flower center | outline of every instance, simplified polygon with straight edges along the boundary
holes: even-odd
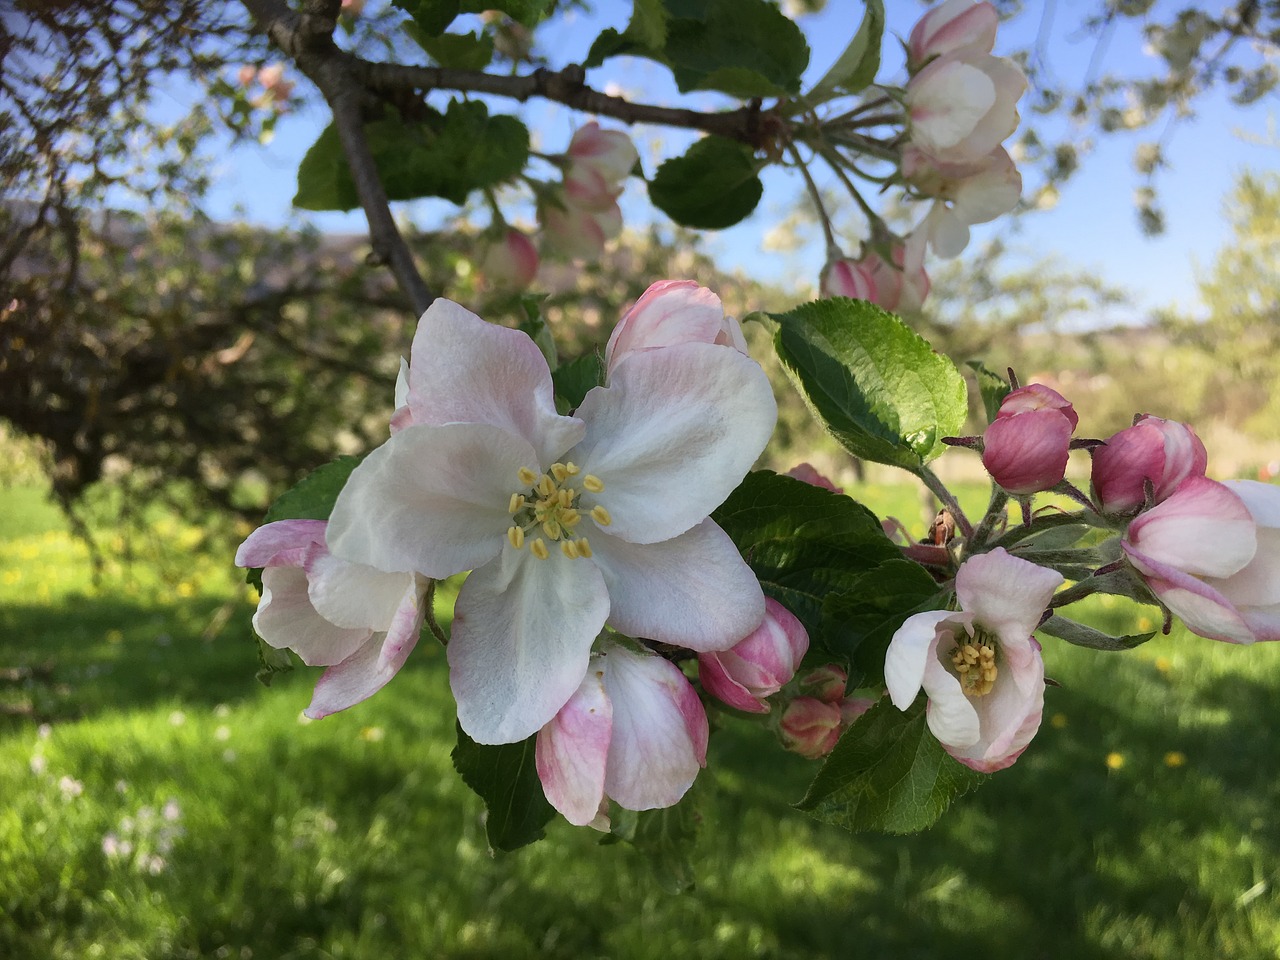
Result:
[[[507,531],[507,540],[516,549],[522,549],[527,542],[531,553],[538,559],[547,559],[550,555],[549,541],[559,544],[560,552],[569,559],[592,556],[592,550],[586,538],[575,533],[584,516],[581,500],[583,493],[597,494],[603,491],[604,483],[593,474],[581,475],[581,468],[571,462],[565,463],[556,462],[541,476],[526,468],[521,468],[517,475],[522,489],[511,495],[508,508],[514,523]],[[607,526],[613,521],[605,507],[597,504],[585,513],[601,526]]]
[[[975,636],[957,645],[951,655],[951,662],[965,694],[973,699],[988,695],[993,689],[998,673],[996,662],[997,641],[979,631]]]

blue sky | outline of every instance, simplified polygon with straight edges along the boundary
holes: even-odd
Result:
[[[1118,308],[1098,322],[1137,320],[1152,308],[1176,306],[1183,312],[1197,312],[1194,263],[1207,266],[1229,234],[1221,208],[1235,176],[1244,169],[1276,169],[1280,164],[1280,149],[1249,140],[1274,141],[1275,98],[1267,98],[1249,109],[1234,108],[1216,93],[1196,101],[1197,118],[1181,121],[1172,129],[1165,152],[1170,165],[1158,177],[1168,229],[1160,239],[1145,238],[1138,229],[1131,196],[1142,180],[1131,165],[1133,145],[1159,136],[1162,128],[1099,138],[1054,209],[1021,217],[1010,243],[1027,259],[1053,254],[1067,267],[1085,268],[1130,291],[1135,306]],[[282,120],[271,144],[239,146],[225,155],[211,199],[211,213],[221,217],[242,216],[270,226],[299,220],[290,205],[299,159],[329,118],[323,103],[315,103]],[[775,281],[803,275],[813,283],[822,264],[823,247],[817,226],[813,240],[795,254],[783,255],[762,249],[762,237],[803,190],[797,177],[778,172],[765,176],[766,192],[757,213],[733,229],[708,235],[709,245],[723,263]],[[831,0],[822,12],[799,20],[812,48],[808,82],[816,81],[839,54],[862,14],[859,0]],[[605,26],[625,27],[631,5],[623,0],[603,0],[590,18],[580,14],[542,30],[543,49],[556,51],[556,64],[582,59],[595,35]],[[600,89],[611,83],[650,102],[675,103],[679,97],[663,68],[644,60],[617,57],[589,74],[589,82]],[[1080,32],[1072,10],[1061,9],[1046,31],[1048,61],[1055,74],[1070,84],[1085,77],[1096,44]],[[525,112],[526,121],[549,151],[561,150],[579,116],[554,104],[533,104]],[[1107,46],[1102,68],[1130,74],[1149,71],[1155,62],[1142,51],[1141,37],[1134,28],[1119,29]],[[636,127],[645,171],[652,174],[656,156],[674,156],[691,137]],[[1039,8],[1002,26],[995,53],[1000,54],[1031,44],[1043,27]],[[899,0],[889,0],[889,32],[905,37],[924,6]],[[359,211],[306,217],[322,229],[358,233],[366,227]],[[649,212],[642,183],[633,180],[622,202],[630,221]],[[418,202],[408,212],[426,226],[454,209],[443,202]],[[897,42],[887,39],[881,79],[898,83],[902,78]],[[1007,221],[974,229],[975,242],[1008,228]],[[720,105],[727,101],[710,94],[695,97],[695,104]]]

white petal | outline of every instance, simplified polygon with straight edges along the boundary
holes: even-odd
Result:
[[[955,146],[972,134],[975,128],[997,101],[996,86],[987,74],[970,64],[945,57],[935,61],[923,70],[907,86],[907,97],[912,123],[912,139],[927,149],[944,149]]]
[[[954,615],[947,611],[928,611],[910,616],[895,632],[887,650],[884,670],[887,690],[895,707],[905,711],[914,701],[921,687],[927,662],[934,654],[936,634],[943,622]]]
[[[981,737],[981,723],[973,703],[964,693],[960,683],[939,661],[939,656],[948,656],[950,651],[939,648],[937,654],[930,657],[926,664],[923,685],[929,699],[926,718],[930,730],[939,741],[949,747],[966,748],[978,742]]]
[[[509,743],[524,740],[551,720],[579,686],[586,672],[592,643],[604,625],[609,609],[608,595],[598,567],[584,559],[569,560],[555,550],[546,560],[538,560],[527,551],[506,546],[498,559],[470,574],[458,596],[448,652],[451,685],[458,705],[458,719],[466,733],[479,743]]]
[[[309,586],[309,597],[317,612],[327,620],[339,626],[385,632],[390,626],[412,577],[403,573],[386,573],[369,566],[349,562],[330,555],[322,545],[317,545],[308,558],[306,569]]]
[[[324,520],[304,519],[300,520],[282,520],[266,524],[253,531],[237,550],[235,564],[240,567],[265,567],[269,565],[300,566],[308,548],[315,544],[324,542],[326,525]]]
[[[374,451],[354,470],[334,505],[327,532],[329,550],[334,555],[389,572],[416,572],[439,579],[483,564],[494,557],[506,542],[505,532],[511,521],[507,509],[511,494],[519,488],[517,473],[523,466],[537,472],[538,462],[531,446],[518,437],[487,424],[456,424],[441,426],[414,425],[399,431]]]
[[[577,691],[551,721],[538,732],[536,744],[536,768],[547,800],[571,823],[578,826],[590,825],[597,816],[605,796],[606,767],[612,728],[612,708],[603,684],[603,673],[592,666]]]
[[[541,462],[549,463],[580,439],[584,430],[580,420],[556,414],[549,368],[539,349],[525,333],[488,323],[454,302],[438,298],[421,318],[413,342],[409,375],[409,403],[415,424],[443,424],[457,422],[488,423],[525,439],[534,447]]]
[[[605,647],[605,685],[613,710],[613,727],[605,783],[606,794],[628,810],[645,810],[671,806],[681,799],[705,763],[708,728],[707,718],[695,691],[680,670],[668,661],[655,655],[636,654],[615,644]]]
[[[611,534],[636,543],[651,543],[677,536],[708,516],[735,488],[768,442],[776,419],[776,406],[769,383],[758,364],[736,351],[709,344],[689,343],[632,354],[615,369],[608,387],[592,389],[577,412],[588,424],[586,438],[568,456],[605,482],[603,493],[583,496],[585,510],[598,503],[612,514]]]
[[[756,578],[728,536],[709,518],[678,537],[660,543],[637,545],[597,532],[588,539],[610,595],[609,625],[624,634],[656,640],[701,652],[726,650],[755,630],[764,616],[764,598]]]
[[[307,578],[303,570],[297,567],[271,567],[264,570],[262,598],[253,619],[254,629],[265,642],[278,649],[292,649],[307,665],[327,665],[339,663],[359,648],[371,635],[370,629],[347,629],[329,622],[316,612],[309,598]]]
[[[1005,642],[1025,641],[1034,632],[1054,593],[1064,578],[1057,572],[1011,555],[1001,547],[988,553],[971,556],[961,566],[956,578],[956,592],[961,608],[974,615],[974,622],[996,633]]]

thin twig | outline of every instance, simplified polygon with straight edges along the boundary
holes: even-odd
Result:
[[[828,259],[832,260],[843,254],[837,242],[819,190],[797,148],[794,143],[789,143],[787,149],[801,173],[818,215],[825,237],[828,250]]]

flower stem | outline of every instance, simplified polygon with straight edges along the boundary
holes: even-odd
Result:
[[[950,512],[962,534],[968,540],[973,536],[974,528],[963,511],[957,499],[934,472],[926,466],[922,465],[912,471]]]
[[[436,588],[438,581],[432,578],[424,596],[425,612],[425,621],[430,631],[443,647],[447,647],[448,639],[435,617],[434,610],[434,601]]]

